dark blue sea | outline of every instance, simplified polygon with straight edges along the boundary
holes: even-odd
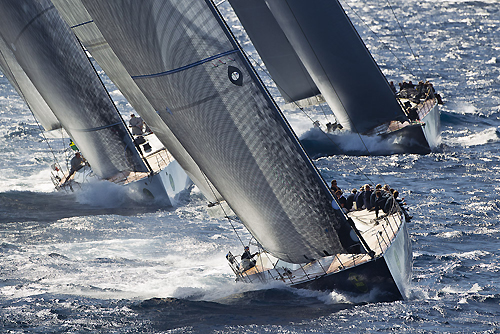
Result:
[[[498,1],[349,0],[342,2],[388,79],[395,81],[426,79],[432,81],[446,103],[441,107],[442,141],[437,151],[428,155],[396,155],[379,157],[338,155],[314,160],[326,180],[337,179],[340,187],[346,190],[368,183],[386,183],[399,190],[409,206],[413,219],[409,225],[413,248],[412,296],[409,300],[386,303],[341,294],[291,289],[281,285],[251,285],[236,283],[225,258],[227,251],[239,254],[241,246],[231,226],[226,220],[210,218],[205,209],[205,202],[195,187],[189,196],[170,208],[131,201],[122,188],[103,183],[88,185],[73,193],[54,192],[50,177],[52,156],[34,118],[3,75],[0,79],[0,333],[391,333],[500,333],[500,222],[500,7]],[[299,135],[312,126],[302,111],[286,111],[291,124]],[[223,2],[221,9],[238,37],[245,42],[245,37],[235,17]],[[132,110],[117,90],[110,88],[112,97],[125,116]],[[59,155],[66,146],[50,139],[53,150]],[[239,235],[247,241],[249,236],[240,225],[235,225]],[[258,56],[247,42],[244,47],[258,63]],[[324,110],[312,109],[314,118]],[[401,36],[400,24],[407,37]]]

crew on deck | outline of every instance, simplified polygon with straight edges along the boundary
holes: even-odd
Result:
[[[256,261],[252,258],[258,254],[258,252],[253,254],[250,253],[249,246],[245,246],[243,254],[241,256],[241,265],[244,270],[247,270],[255,266],[256,262]]]
[[[80,152],[76,152],[74,156],[70,161],[70,169],[67,177],[64,183],[65,184],[68,182],[73,174],[85,166],[86,162],[86,161],[82,156]]]
[[[331,186],[330,189],[333,194],[336,194],[337,191],[342,190],[337,186],[337,182],[336,180],[332,180],[331,182]]]
[[[390,188],[388,184],[384,184],[386,185],[376,184],[374,192],[369,184],[361,186],[360,190],[352,189],[351,193],[346,197],[343,196],[342,191],[336,184],[334,179],[338,191],[333,192],[338,203],[342,208],[344,212],[362,210],[366,209],[370,211],[375,211],[377,219],[380,210],[386,214],[390,214],[396,212],[396,208],[399,206],[407,221],[409,221],[412,217],[408,213],[404,199],[398,199],[399,193],[397,190]]]
[[[129,125],[131,129],[132,134],[138,136],[143,134],[143,129],[144,123],[141,117],[137,117],[133,114],[131,114],[131,118],[129,122]]]

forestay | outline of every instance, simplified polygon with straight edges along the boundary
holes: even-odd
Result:
[[[340,123],[347,129],[359,133],[364,133],[383,123],[394,120],[407,120],[385,78],[353,26],[340,4],[337,0],[317,0],[313,1],[293,0],[265,0],[271,11],[296,52]]]
[[[70,135],[91,165],[95,174],[106,179],[122,171],[147,171],[123,123],[97,75],[75,37],[49,1],[41,0],[5,0],[0,2],[0,11],[2,15],[0,22],[0,33],[17,61],[36,89],[65,129]]]
[[[169,1],[165,0],[127,0],[117,1],[83,0],[84,4],[105,38],[145,96],[174,134],[226,200],[260,244],[277,257],[295,263],[302,263],[314,258],[343,251],[335,230],[340,224],[331,205],[332,195],[277,109],[234,42],[210,1],[196,0]]]
[[[160,118],[151,105],[129,75],[124,67],[113,51],[109,46],[80,0],[52,0],[54,5],[72,29],[80,41],[87,49],[96,61],[121,92],[176,160],[209,201],[214,202],[222,200],[222,197],[213,186],[211,186],[201,172],[200,169],[178,141],[170,130]]]

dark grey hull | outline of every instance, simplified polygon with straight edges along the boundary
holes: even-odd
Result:
[[[402,153],[423,154],[429,154],[439,145],[440,139],[440,114],[438,104],[435,104],[427,114],[422,118],[421,123],[411,125],[390,133],[379,135],[383,138],[389,141],[394,154]]]
[[[300,142],[308,154],[313,158],[318,158],[324,156],[329,156],[338,154],[357,155],[380,155],[403,154],[429,154],[439,145],[440,139],[440,115],[437,103],[431,109],[422,119],[421,123],[415,123],[398,130],[388,133],[381,134],[373,136],[362,136],[363,142],[357,138],[342,133],[336,134],[323,134],[320,136],[316,133],[306,134],[300,138]],[[370,137],[377,141],[377,145],[370,145]],[[359,140],[359,146],[355,143]]]

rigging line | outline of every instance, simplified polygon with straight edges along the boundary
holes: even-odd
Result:
[[[242,245],[243,246],[245,246],[241,238],[233,224],[231,219],[225,210],[221,202],[222,201],[217,200],[217,198],[213,185],[208,178],[201,168],[196,164],[197,165],[207,184],[214,197],[217,201],[217,205],[219,205],[224,214],[225,217],[229,222],[238,239]]]
[[[74,37],[78,42],[90,65],[94,71],[97,77],[108,97],[115,110],[118,115],[125,130],[128,134],[137,151],[141,157],[147,169],[149,170],[150,174],[154,174],[154,171],[149,164],[140,147],[136,142],[132,134],[126,125],[125,121],[120,113],[107,89],[97,71],[88,54],[87,53],[83,44],[75,33],[73,33]],[[131,168],[134,168],[133,164]]]
[[[421,73],[422,73],[422,80],[425,80],[425,75],[423,71],[422,67],[417,56],[415,54],[409,42],[402,26],[399,21],[391,4],[389,1],[390,0],[387,0],[387,2],[400,29],[406,42],[407,43],[414,58],[417,62],[417,64]]]
[[[376,32],[372,30],[368,24],[358,13],[353,7],[346,2],[344,4],[352,11],[365,26],[377,39],[382,46],[392,54],[397,61],[401,64],[403,69],[405,70],[411,75],[416,78],[418,78],[418,76],[414,74],[410,68],[394,53],[388,44],[381,40],[381,38]]]
[[[14,40],[13,44],[15,45],[21,37],[24,32],[40,17],[44,15],[47,12],[53,9],[55,9],[54,5],[52,5],[46,8],[41,11],[26,24],[19,33]]]

